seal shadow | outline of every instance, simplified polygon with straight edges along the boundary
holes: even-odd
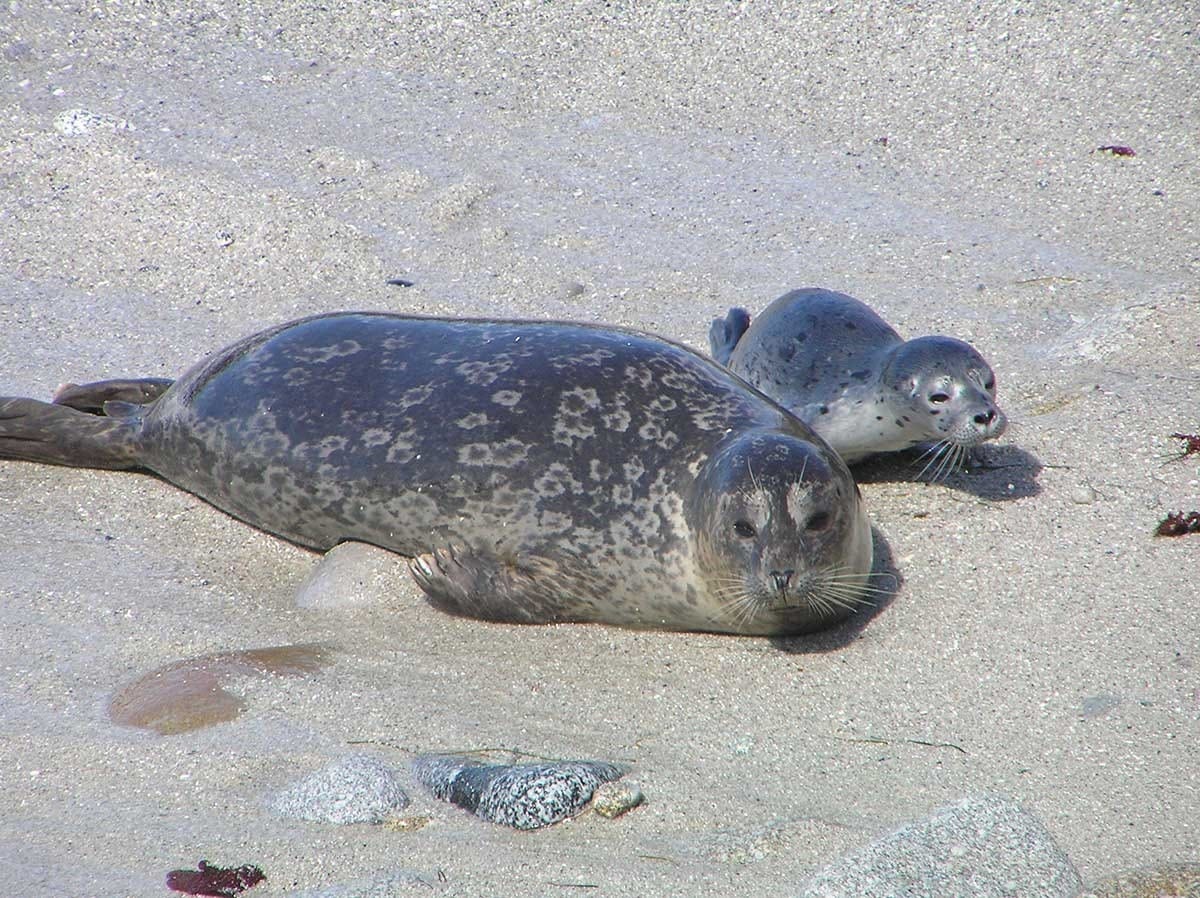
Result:
[[[770,637],[769,641],[774,648],[792,654],[826,653],[838,650],[852,643],[873,619],[891,605],[904,585],[903,575],[896,566],[894,556],[886,538],[878,528],[872,526],[874,560],[871,576],[871,586],[876,591],[866,603],[844,621],[828,629],[809,634]]]
[[[974,448],[968,457],[963,468],[936,482],[940,486],[958,490],[992,501],[1008,501],[1036,496],[1043,490],[1037,479],[1044,467],[1040,459],[1031,453],[1012,444],[984,444]],[[855,466],[851,471],[858,483],[891,483],[902,482],[929,483],[916,477],[928,459],[921,448],[874,456]]]

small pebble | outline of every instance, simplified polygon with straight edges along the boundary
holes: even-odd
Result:
[[[592,799],[593,809],[600,815],[608,819],[613,819],[644,803],[644,795],[640,789],[635,783],[624,781],[612,781],[600,784],[595,790]]]
[[[109,116],[93,113],[83,109],[76,108],[65,111],[57,115],[53,122],[54,129],[64,136],[73,137],[85,136],[99,130],[107,130],[112,131],[129,129],[128,123],[124,121],[119,121]]]
[[[401,787],[394,771],[376,758],[366,755],[351,755],[334,762],[278,793],[270,802],[273,811],[283,817],[308,821],[343,825],[360,823],[379,824],[407,806],[410,800]]]
[[[1080,716],[1086,718],[1093,718],[1098,717],[1119,706],[1122,700],[1120,696],[1105,693],[1082,698],[1080,706]]]
[[[1071,495],[1071,501],[1077,504],[1092,504],[1097,500],[1098,495],[1094,488],[1086,482],[1081,482],[1073,488]]]
[[[432,818],[427,815],[414,815],[400,818],[394,818],[387,820],[384,824],[385,829],[400,832],[414,832],[423,828],[431,822]]]

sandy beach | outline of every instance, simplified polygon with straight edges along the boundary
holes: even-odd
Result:
[[[589,321],[646,329],[707,353],[708,322],[736,304],[755,312],[792,287],[825,286],[866,300],[905,336],[942,332],[971,342],[991,361],[1011,427],[969,470],[938,484],[915,481],[911,459],[878,460],[855,469],[885,560],[901,585],[882,607],[818,637],[779,640],[568,625],[517,627],[453,618],[428,607],[401,559],[383,563],[353,608],[300,609],[293,598],[319,557],[251,528],[152,476],[0,462],[0,891],[23,896],[164,896],[167,870],[209,862],[260,865],[269,878],[247,895],[298,895],[407,870],[423,880],[379,895],[796,895],[817,869],[896,827],[970,795],[1003,794],[1038,816],[1087,882],[1131,867],[1200,859],[1200,536],[1154,537],[1166,513],[1200,509],[1200,460],[1169,434],[1200,432],[1200,62],[1195,15],[1174,3],[1063,8],[828,3],[780,12],[763,4],[512,4],[186,4],[8,4],[0,22],[0,394],[48,399],[60,382],[176,375],[214,349],[291,317],[341,309]],[[416,753],[490,748],[628,764],[648,803],[611,822],[592,814],[533,833],[487,824],[407,784],[421,828],[302,823],[270,813],[271,794],[348,752],[367,752],[403,771]],[[245,712],[229,722],[170,737],[113,724],[106,705],[120,687],[162,665],[217,652],[311,642],[331,647],[332,662],[312,676],[238,679]]]

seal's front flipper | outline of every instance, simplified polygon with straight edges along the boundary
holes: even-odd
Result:
[[[724,319],[714,319],[710,327],[709,337],[710,351],[714,360],[726,366],[738,342],[750,325],[750,315],[743,308],[731,308]]]
[[[0,457],[80,467],[112,469],[132,469],[140,466],[138,441],[142,420],[140,414],[129,413],[116,417],[97,416],[68,407],[22,398],[0,397]]]
[[[517,623],[544,623],[578,619],[564,614],[562,584],[556,580],[554,573],[557,568],[551,561],[542,558],[504,559],[494,554],[459,545],[455,545],[412,558],[410,567],[413,577],[435,607],[448,613],[495,621]]]
[[[162,378],[143,378],[139,379],[114,379],[82,384],[67,383],[60,386],[53,396],[51,403],[95,414],[106,414],[104,408],[106,403],[113,402],[143,405],[153,402],[172,385],[173,380]]]

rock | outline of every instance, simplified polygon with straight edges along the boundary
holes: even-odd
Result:
[[[600,762],[569,761],[509,765],[482,762],[462,755],[422,755],[413,762],[413,774],[434,796],[470,811],[482,819],[520,829],[533,829],[559,822],[577,813],[585,807],[599,784],[617,779],[625,773],[624,768]]]
[[[375,758],[367,755],[351,755],[336,761],[280,792],[271,801],[271,809],[281,816],[305,821],[337,824],[380,823],[408,805],[409,801],[393,770]]]
[[[329,609],[382,604],[389,594],[389,584],[407,579],[408,575],[404,560],[396,554],[374,546],[359,542],[344,542],[328,551],[315,566],[295,594],[296,607],[308,609]]]
[[[625,813],[643,803],[644,795],[638,786],[632,782],[622,781],[613,781],[600,784],[595,790],[592,797],[592,805],[597,814],[608,819],[613,819]]]
[[[1071,500],[1076,504],[1092,504],[1098,499],[1098,495],[1096,491],[1090,484],[1085,481],[1081,481],[1072,488],[1071,495]]]
[[[941,809],[929,818],[909,825],[841,859],[817,873],[801,894],[806,898],[1036,898],[1074,898],[1082,886],[1076,870],[1037,818],[1010,801],[993,796],[971,798]]]

